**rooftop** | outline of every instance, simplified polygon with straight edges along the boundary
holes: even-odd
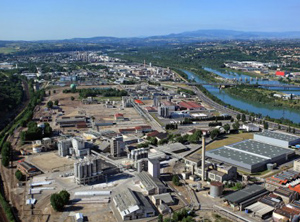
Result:
[[[258,195],[265,192],[267,190],[263,187],[255,184],[248,186],[247,187],[243,189],[233,193],[226,196],[225,197],[226,200],[230,202],[238,204],[256,195]]]
[[[147,191],[151,190],[155,188],[165,188],[165,185],[157,178],[153,178],[151,175],[144,171],[143,171],[136,175],[137,176]]]
[[[271,145],[266,143],[260,142],[253,140],[249,139],[251,140],[247,140],[233,144],[232,144],[229,146],[243,151],[244,151],[257,154],[267,158],[273,158],[280,155],[287,153],[290,153],[295,152],[291,149],[284,148],[277,146]]]
[[[272,138],[282,140],[289,142],[299,139],[300,139],[300,137],[298,137],[293,135],[282,133],[266,130],[262,131],[264,132],[256,133],[257,135],[261,135],[263,136]]]
[[[207,152],[207,156],[213,158],[223,161],[227,162],[231,162],[235,161],[237,166],[239,163],[249,165],[254,165],[274,158],[286,154],[290,154],[294,153],[294,150],[280,147],[253,140],[247,140],[240,142],[209,151]]]

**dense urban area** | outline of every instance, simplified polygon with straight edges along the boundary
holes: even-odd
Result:
[[[300,40],[226,40],[186,41],[148,39],[143,42],[139,40],[88,40],[76,40],[29,42],[0,41],[0,144],[1,152],[0,183],[0,221],[26,221],[30,222],[47,221],[71,222],[76,221],[156,221],[160,222],[227,221],[299,221],[300,210]]]

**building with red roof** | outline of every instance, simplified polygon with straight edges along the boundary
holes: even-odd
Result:
[[[285,76],[285,72],[283,71],[276,71],[275,75],[278,76],[283,76],[284,77]]]
[[[120,113],[118,113],[113,116],[115,116],[115,120],[124,120],[124,115]]]
[[[144,104],[141,100],[137,99],[135,100],[134,100],[136,104],[144,105]]]
[[[178,104],[179,105],[181,109],[192,110],[204,110],[205,108],[199,104],[195,102],[189,101],[183,101]]]

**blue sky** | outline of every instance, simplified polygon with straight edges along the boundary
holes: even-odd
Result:
[[[300,0],[294,0],[177,0],[67,0],[0,0],[0,40],[29,40],[58,39],[80,37],[111,36],[121,37],[144,36],[158,35],[203,29],[225,29],[245,31],[300,31]]]

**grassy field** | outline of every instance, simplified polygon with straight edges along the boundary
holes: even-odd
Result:
[[[0,53],[5,54],[7,54],[12,53],[18,51],[14,48],[10,47],[1,47],[0,49]]]
[[[207,144],[206,150],[210,150],[214,149],[227,145],[234,143],[240,142],[247,139],[253,139],[253,134],[251,133],[239,133],[241,134],[236,134],[226,135],[226,136],[216,140],[210,144],[208,146]]]

